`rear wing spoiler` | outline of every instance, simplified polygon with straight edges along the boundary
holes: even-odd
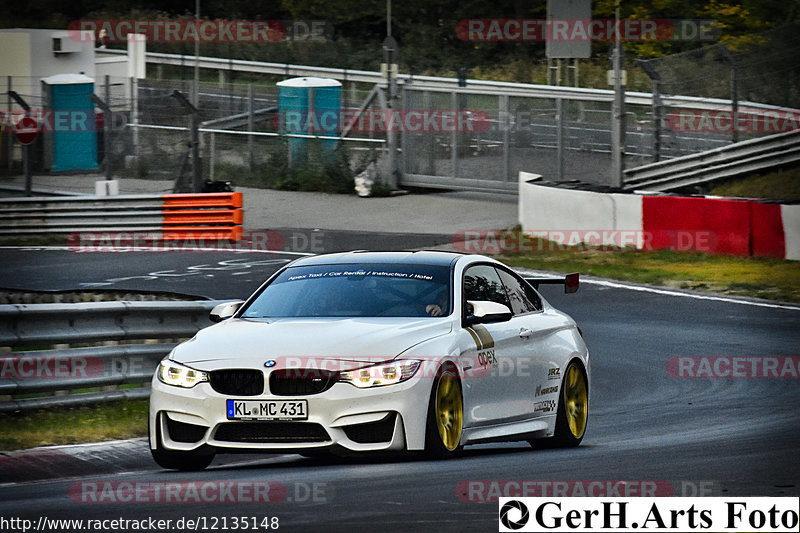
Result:
[[[538,289],[540,284],[564,284],[564,293],[574,293],[578,291],[580,283],[579,280],[579,273],[571,273],[561,277],[539,277],[523,276],[524,279],[535,288]]]

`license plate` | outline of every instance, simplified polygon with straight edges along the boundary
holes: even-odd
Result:
[[[308,408],[306,400],[272,400],[268,401],[240,400],[227,400],[226,404],[227,419],[232,420],[306,420],[308,417]]]

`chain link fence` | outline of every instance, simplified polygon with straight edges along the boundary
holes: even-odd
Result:
[[[200,148],[204,179],[230,181],[237,185],[278,186],[289,188],[303,188],[303,183],[293,183],[301,178],[286,176],[290,157],[290,139],[280,133],[278,110],[278,88],[274,85],[241,84],[200,82],[198,93]],[[187,96],[191,94],[191,83],[168,80],[149,80],[140,83],[137,122],[128,126],[126,134],[130,141],[124,144],[128,163],[139,177],[177,178],[191,167],[190,115],[173,96],[177,89]],[[363,165],[361,160],[377,158],[376,149],[369,140],[345,139],[337,145],[337,161],[343,157],[353,172]],[[315,149],[318,142],[310,138],[306,161],[293,161],[291,166],[300,167],[307,166],[314,170],[329,163]],[[342,110],[350,112],[370,93],[362,90],[351,89],[342,92]],[[378,146],[385,142],[381,136],[371,136]]]
[[[800,55],[796,52],[800,44],[800,23],[790,23],[761,34],[755,35],[745,40],[716,44],[677,54],[641,61],[646,67],[652,80],[654,73],[659,77],[662,95],[677,95],[729,99],[734,96],[740,100],[793,108],[800,106]]]
[[[513,93],[477,91],[462,89],[455,92],[405,86],[403,108],[406,112],[450,110],[473,121],[454,131],[417,131],[405,133],[402,138],[404,161],[404,184],[434,183],[443,186],[470,186],[474,188],[516,190],[519,171],[535,172],[554,180],[574,179],[593,182],[608,180],[610,160],[610,102],[589,101],[519,96]]]
[[[695,139],[699,142],[710,142],[721,146],[730,143],[794,129],[792,122],[764,119],[764,111],[747,110],[746,101],[775,106],[778,115],[800,107],[800,56],[796,52],[800,42],[800,23],[790,23],[770,31],[741,40],[708,46],[677,54],[637,62],[650,78],[655,99],[653,113],[659,138],[656,144],[655,159],[694,152],[679,149],[682,139]],[[705,117],[689,114],[687,108],[668,105],[669,96],[679,96],[726,100],[730,103],[719,103]],[[735,112],[741,117],[749,114],[749,118],[735,125],[733,120],[718,120],[733,117]],[[684,121],[674,118],[682,115],[688,118]]]
[[[575,180],[602,185],[611,184],[611,156],[612,94],[603,94],[558,98],[520,95],[519,91],[464,89],[437,89],[406,85],[403,89],[403,112],[449,110],[473,118],[473,127],[460,128],[456,131],[413,131],[402,134],[403,176],[401,183],[408,186],[428,186],[516,191],[519,171],[541,174],[546,180],[561,181]],[[661,157],[670,158],[715,148],[730,143],[729,138],[722,134],[716,136],[703,133],[681,132],[658,144],[659,128],[650,105],[628,102],[624,120],[626,134],[626,166],[631,167],[653,162],[659,149]]]
[[[470,87],[454,89],[411,82],[400,85],[399,96],[387,104],[384,89],[345,81],[342,88],[342,118],[335,159],[332,164],[326,142],[307,138],[306,176],[290,175],[292,137],[279,134],[277,77],[244,83],[245,74],[220,70],[218,82],[202,81],[198,86],[199,140],[203,179],[232,181],[234,185],[303,188],[302,180],[332,165],[338,174],[355,174],[372,161],[378,161],[384,177],[388,171],[389,130],[397,133],[399,186],[516,191],[519,171],[533,172],[558,181],[577,180],[607,185],[611,182],[611,153],[612,95],[606,91],[571,92],[563,97],[537,95],[519,88]],[[639,98],[628,99],[625,117],[625,164],[627,168],[725,146],[732,142],[775,132],[758,130],[742,132],[676,127],[675,116],[687,110],[697,113],[730,112],[749,101],[795,108],[800,104],[800,55],[794,53],[800,41],[800,26],[793,23],[734,47],[722,43],[675,55],[638,62],[652,80],[654,96],[652,105]],[[176,90],[191,100],[194,82],[186,78],[189,62],[176,79],[131,80],[110,78],[97,80],[95,94],[110,105],[112,112],[110,146],[104,147],[103,135],[98,135],[100,161],[107,155],[115,176],[172,180],[191,175],[191,115],[175,96]],[[395,113],[433,115],[449,112],[473,126],[444,127],[434,121],[421,128],[374,126],[372,119],[379,115],[388,121]],[[19,92],[34,107],[46,107],[37,79],[7,78],[4,87]],[[20,167],[21,151],[8,128],[3,129],[0,170]],[[44,144],[37,140],[39,162],[33,169],[44,170]],[[347,124],[366,116],[368,121],[350,129]],[[19,109],[8,97],[7,109]],[[770,107],[760,105],[757,113]]]

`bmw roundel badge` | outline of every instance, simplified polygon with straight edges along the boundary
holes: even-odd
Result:
[[[264,363],[264,365],[265,367],[270,368],[276,365],[276,361],[274,360],[269,360]]]

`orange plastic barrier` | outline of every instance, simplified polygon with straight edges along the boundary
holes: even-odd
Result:
[[[241,192],[228,192],[226,193],[201,193],[171,194],[163,195],[163,209],[170,209],[197,208],[214,207],[243,208],[243,196]]]
[[[165,211],[162,212],[164,224],[183,224],[181,225],[194,224],[204,225],[211,224],[225,224],[242,225],[243,221],[243,211],[239,209],[232,210],[226,209],[218,210],[187,210]]]
[[[169,194],[162,196],[163,238],[169,240],[197,238],[210,239],[241,240],[243,231],[243,196],[241,192],[219,193]]]
[[[204,227],[182,226],[176,226],[163,230],[162,239],[166,241],[177,240],[201,240],[205,241],[220,240],[225,240],[238,241],[242,240],[243,230],[241,226],[223,227]]]

